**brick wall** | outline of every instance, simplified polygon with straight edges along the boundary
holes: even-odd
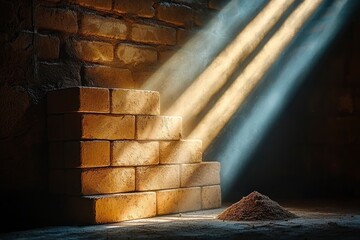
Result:
[[[136,0],[0,0],[0,128],[0,187],[3,193],[21,194],[7,200],[8,204],[22,198],[21,193],[43,193],[47,191],[47,167],[48,163],[46,137],[46,108],[44,98],[49,90],[79,86],[89,86],[139,88],[142,82],[148,77],[178,49],[220,9],[226,1],[214,0]],[[23,216],[25,222],[30,222],[26,216],[37,215],[31,212],[24,214],[35,207],[22,205],[17,216]],[[17,215],[13,212],[9,215]],[[22,218],[18,218],[19,224]]]

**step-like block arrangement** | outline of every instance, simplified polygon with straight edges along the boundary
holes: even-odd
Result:
[[[166,214],[221,207],[220,164],[216,162],[202,162],[202,144],[200,140],[181,139],[182,129],[182,118],[175,116],[160,116],[160,98],[159,93],[152,91],[79,87],[53,91],[48,93],[48,128],[49,150],[49,192],[66,199],[65,207],[69,221],[84,223],[107,223]]]

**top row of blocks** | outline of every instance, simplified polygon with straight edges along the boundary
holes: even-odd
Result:
[[[108,113],[119,114],[142,115],[160,115],[160,93],[153,91],[126,89],[112,89],[104,88],[82,87],[74,87],[72,88],[61,89],[48,92],[47,99],[47,106],[48,114],[55,114],[76,112],[91,113]]]

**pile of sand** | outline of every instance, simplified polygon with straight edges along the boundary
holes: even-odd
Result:
[[[241,221],[268,220],[283,220],[287,219],[296,218],[297,216],[282,207],[276,202],[270,199],[270,198],[255,191],[248,195],[249,196],[244,197],[238,202],[232,205],[224,211],[219,215],[218,214],[218,219],[224,220]]]

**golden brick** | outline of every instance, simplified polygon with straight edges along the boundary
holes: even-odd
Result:
[[[126,39],[127,35],[127,31],[128,29],[124,21],[118,19],[107,17],[108,18],[95,15],[84,15],[81,22],[81,27],[79,32],[85,35],[91,35],[110,38],[118,39],[122,40]]]
[[[130,35],[130,39],[136,42],[150,43],[154,44],[175,45],[176,43],[176,31],[174,28],[166,27],[162,27],[154,25],[150,25],[140,24],[137,23],[132,25],[132,30]]]
[[[113,61],[114,57],[114,48],[112,44],[104,42],[94,41],[75,40],[70,44],[69,48],[69,52],[70,52],[79,59],[83,61],[91,62],[96,63],[110,62]]]
[[[77,141],[75,142],[64,142],[64,162],[66,168],[77,168],[98,167],[110,166],[110,141]]]
[[[202,209],[220,208],[221,206],[221,190],[220,185],[216,185],[214,186],[208,186],[202,187],[202,197],[201,195],[202,203]]]
[[[182,164],[181,167],[181,187],[203,186],[210,185],[215,185],[220,184],[220,163],[216,162],[201,162],[203,163],[187,164]]]
[[[182,212],[193,211],[201,209],[201,187],[195,187],[193,188],[184,188],[167,190],[159,191],[157,193],[157,214],[161,215],[166,214]]]
[[[74,88],[69,88],[57,90],[49,91],[47,95],[47,105],[48,113],[59,113],[80,112],[103,113],[109,113],[110,109],[109,98],[109,90],[104,88],[77,87],[72,87]]]
[[[118,58],[120,62],[121,63],[125,65],[129,65],[133,67],[148,65],[149,65],[153,64],[157,62],[157,52],[155,48],[147,47],[140,47],[135,45],[125,44],[119,44],[115,52],[115,54]]]
[[[178,140],[181,138],[182,130],[182,118],[174,116],[136,116],[136,127],[137,125],[136,134],[136,139],[143,140]]]
[[[112,144],[112,149],[111,166],[133,166],[150,165],[154,165],[159,163],[159,142],[149,142],[127,141],[114,141]]]
[[[130,139],[134,139],[135,125],[135,120],[134,116],[114,115],[92,114],[87,114],[76,113],[72,114],[68,114],[64,115],[65,139],[100,139],[113,140]]]
[[[143,192],[141,193],[134,193],[116,194],[80,197],[72,197],[68,199],[67,210],[67,215],[70,220],[80,223],[94,224],[118,222],[128,220],[151,217],[156,216],[156,196],[155,192]]]
[[[140,167],[136,167],[136,190],[139,191],[155,190],[166,189],[177,188],[180,186],[179,165],[164,165],[162,166],[154,166]]]
[[[122,114],[147,115],[160,115],[160,96],[158,92],[153,91],[139,90],[117,89],[113,89],[111,92],[111,113]]]
[[[161,164],[186,163],[194,163],[201,162],[202,158],[202,144],[201,140],[181,140],[179,141],[166,141],[160,142],[159,159]]]
[[[104,194],[126,192],[130,192],[135,190],[135,169],[130,167],[126,168],[102,168],[80,169],[74,169],[66,170],[66,192],[71,195],[83,195]]]

